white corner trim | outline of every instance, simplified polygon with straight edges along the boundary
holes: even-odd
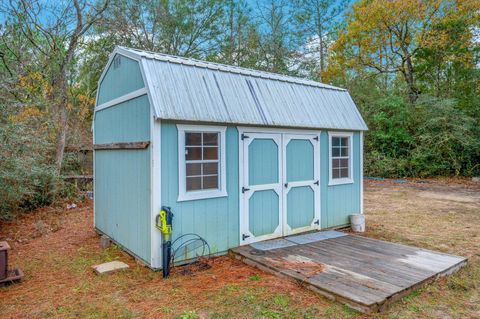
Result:
[[[353,132],[344,132],[328,131],[328,150],[329,158],[328,162],[329,180],[328,186],[342,185],[354,183],[353,174]],[[332,137],[347,137],[350,139],[349,142],[349,178],[343,178],[333,179],[332,176]]]
[[[237,131],[238,136],[237,138],[239,151],[238,152],[238,170],[239,174],[238,178],[239,186],[238,184],[239,198],[239,214],[238,218],[239,224],[239,234],[238,232],[239,244],[240,246],[248,244],[243,240],[242,236],[245,226],[247,217],[245,213],[245,207],[244,198],[242,192],[242,188],[245,184],[244,175],[244,147],[242,138],[241,138],[244,131],[242,127],[238,126]]]
[[[151,261],[151,268],[158,269],[162,267],[162,236],[159,230],[155,227],[156,217],[160,212],[162,204],[161,199],[161,124],[160,120],[155,120],[152,109],[150,112],[151,134],[151,143],[150,147],[151,157],[151,225],[151,255],[150,253]]]
[[[96,164],[95,166],[96,158],[96,153],[94,148],[93,151],[92,155],[93,167],[93,226],[95,230],[96,228],[96,217],[95,201],[97,197],[96,196]],[[95,139],[96,141],[95,134],[95,127],[94,123],[95,117],[93,117],[91,129],[92,129],[92,141],[94,146],[95,144]]]
[[[116,98],[100,105],[96,106],[95,111],[96,112],[113,106],[141,96],[147,94],[147,90],[144,86],[144,88],[142,88],[124,95]]]
[[[228,196],[226,184],[226,126],[198,125],[191,125],[177,124],[178,146],[178,168],[179,190],[177,201],[185,201],[202,199],[224,197]],[[186,191],[186,181],[185,148],[185,132],[215,132],[220,133],[220,141],[219,145],[220,149],[219,155],[220,159],[219,163],[220,165],[219,171],[220,177],[219,189],[194,191]]]
[[[360,133],[360,155],[359,153],[360,159],[360,202],[360,213],[363,214],[364,212],[364,188],[363,181],[364,183],[363,159],[364,155],[363,152],[364,134],[362,130]]]

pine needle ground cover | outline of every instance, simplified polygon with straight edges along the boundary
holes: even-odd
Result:
[[[99,239],[93,228],[93,215],[91,203],[85,203],[76,209],[66,210],[55,208],[46,208],[22,215],[13,221],[0,223],[0,240],[8,240],[12,247],[10,265],[22,267],[26,275],[22,283],[0,288],[0,312],[3,318],[253,318],[370,318],[344,306],[330,301],[291,282],[270,275],[225,256],[210,260],[210,268],[184,275],[179,269],[174,269],[171,279],[163,280],[160,272],[152,272],[114,246],[103,250],[99,246]],[[419,182],[398,183],[386,181],[367,181],[365,187],[365,210],[367,221],[366,236],[471,257],[468,266],[456,274],[418,290],[396,303],[385,313],[374,315],[373,318],[480,318],[480,185],[458,179],[450,180],[444,179]],[[96,276],[91,269],[91,265],[118,259],[131,265],[129,270],[102,277]]]

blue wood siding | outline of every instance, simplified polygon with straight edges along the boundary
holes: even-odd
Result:
[[[258,236],[272,234],[278,226],[280,222],[279,217],[279,197],[274,190],[265,190],[261,191],[255,191],[249,200],[249,230],[253,235]]]
[[[125,142],[146,141],[150,139],[150,127],[149,123],[150,115],[150,109],[147,94],[125,102],[112,107],[108,108],[95,113],[95,143],[99,144],[119,142]]]
[[[287,182],[299,181],[312,180],[314,179],[314,147],[310,141],[307,140],[291,139],[287,145],[286,150],[287,174]],[[300,166],[299,163],[303,163]]]
[[[94,199],[95,213],[95,227],[113,239],[128,250],[149,264],[151,239],[150,235],[151,191],[151,159],[150,148],[140,150],[98,150],[94,152],[95,170],[95,195]],[[98,144],[120,142],[145,141],[150,140],[150,107],[146,95],[97,112],[96,112],[94,125],[95,143]]]
[[[109,67],[98,89],[99,89],[97,105],[100,105],[104,103],[139,89],[145,87],[138,62],[125,56],[117,55]],[[117,67],[115,60],[118,58],[119,63]]]
[[[177,202],[178,194],[178,140],[176,123],[162,121],[161,128],[161,195],[162,205],[170,206],[174,214],[173,225],[173,240],[184,234],[191,233],[198,234],[208,242],[213,253],[220,253],[239,245],[239,172],[238,159],[239,155],[238,132],[235,127],[228,127],[226,133],[226,159],[227,197],[214,198],[180,202]],[[190,255],[186,258],[195,257]]]
[[[310,186],[301,186],[299,187],[294,187],[288,192],[287,197],[287,222],[289,226],[293,229],[304,227],[311,225],[315,216],[315,196],[314,192]]]
[[[360,179],[361,175],[360,168],[360,133],[356,132],[353,135],[353,176],[354,184],[335,185],[329,186],[329,143],[328,132],[322,130],[321,137],[321,149],[320,153],[321,163],[320,169],[321,179],[321,227],[324,228],[344,225],[349,223],[349,215],[355,213],[360,213],[361,198],[360,189]]]
[[[256,185],[277,183],[279,178],[278,173],[278,146],[273,139],[255,138],[248,147],[249,165],[249,170],[248,175],[249,185]]]

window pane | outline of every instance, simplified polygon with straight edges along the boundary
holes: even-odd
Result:
[[[343,168],[348,168],[348,161],[349,163],[348,159],[340,159],[340,167]]]
[[[196,190],[200,190],[201,188],[201,177],[187,177],[186,180],[186,190],[189,191]]]
[[[341,146],[345,146],[343,147],[347,146],[347,148],[349,144],[348,141],[349,143],[349,139],[348,137],[345,137],[341,138]]]
[[[332,177],[333,179],[341,177],[340,176],[340,170],[338,169],[333,169],[332,172]]]
[[[203,166],[203,175],[209,175],[218,174],[218,163],[205,163],[207,164],[202,164]]]
[[[336,147],[333,147],[332,150],[332,155],[333,157],[337,157],[340,156],[340,148]]]
[[[214,175],[216,176],[209,176],[203,177],[203,189],[207,189],[218,188],[218,176]]]
[[[186,166],[186,175],[189,176],[196,176],[201,175],[201,164],[197,163],[187,163]]]
[[[332,146],[340,146],[340,138],[338,137],[332,137]]]
[[[349,148],[347,147],[342,147],[341,150],[341,156],[349,156],[348,151]]]
[[[349,176],[349,169],[347,168],[342,168],[340,172],[340,177],[343,178],[348,178]]]
[[[201,145],[201,133],[185,133],[185,144],[188,145]]]
[[[203,148],[203,159],[206,160],[214,160],[218,159],[218,148],[216,147],[207,147]]]
[[[218,145],[218,133],[203,133],[203,145]]]
[[[201,160],[201,147],[186,147],[186,151],[185,152],[186,156],[186,160]]]
[[[341,167],[340,166],[340,159],[333,159],[332,162],[332,167],[333,169]]]

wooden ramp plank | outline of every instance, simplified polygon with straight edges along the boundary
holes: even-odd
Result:
[[[336,243],[325,243],[322,245],[312,245],[317,250],[323,250],[323,249],[335,251],[340,255],[346,256],[345,258],[358,261],[360,263],[364,266],[370,266],[375,269],[395,278],[400,278],[406,280],[418,280],[426,276],[435,274],[432,272],[428,272],[423,269],[419,269],[413,266],[400,263],[394,256],[394,258],[376,253],[366,251],[357,247],[352,247],[352,245],[344,246],[343,244],[335,242]],[[364,269],[368,269],[371,267],[357,268],[361,271]]]
[[[359,249],[364,248],[372,253],[377,252],[382,255],[385,256],[385,255],[395,257],[398,262],[419,269],[429,272],[437,273],[446,269],[449,265],[461,262],[465,258],[419,248],[393,243],[388,243],[359,236],[354,236],[350,235],[344,237],[351,237],[344,240],[338,240],[336,244],[344,244],[347,246],[354,246]]]
[[[407,277],[392,269],[388,269],[388,267],[380,266],[379,262],[376,262],[372,260],[367,261],[359,259],[355,256],[350,257],[346,255],[337,255],[333,254],[329,255],[325,250],[322,255],[317,255],[315,259],[318,262],[330,265],[356,274],[360,277],[368,277],[385,283],[400,288],[407,286],[412,279],[412,277]],[[313,250],[309,247],[307,248],[298,248],[304,250]],[[314,257],[316,253],[311,253],[308,255]]]
[[[404,245],[390,243],[378,240],[352,235],[346,235],[314,241],[306,241],[302,244],[298,244],[266,250],[258,250],[250,246],[242,246],[232,250],[239,258],[250,264],[277,275],[297,281],[314,291],[348,305],[362,312],[367,313],[382,310],[390,303],[413,290],[439,276],[454,272],[466,264],[465,258]]]

